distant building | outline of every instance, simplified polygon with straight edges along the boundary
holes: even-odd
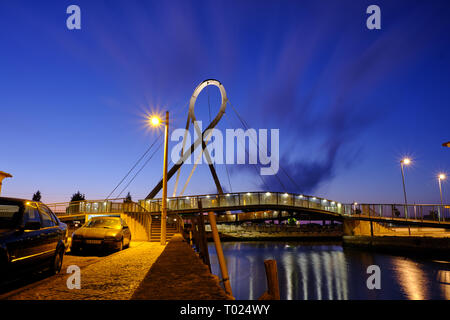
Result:
[[[7,178],[11,178],[12,176],[11,174],[1,171],[0,172],[0,193],[1,195],[2,183],[3,179]]]

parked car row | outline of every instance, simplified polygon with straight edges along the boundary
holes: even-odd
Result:
[[[50,275],[60,272],[62,266],[64,255],[69,245],[69,230],[67,224],[62,222],[44,203],[22,199],[0,197],[0,283],[13,276],[28,272],[40,270],[48,270]],[[131,240],[131,233],[125,222],[119,217],[94,217],[74,232],[72,236],[72,251],[77,252],[87,248],[114,249],[121,250],[129,245]]]

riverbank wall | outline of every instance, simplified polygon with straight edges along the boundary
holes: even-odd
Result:
[[[289,241],[341,241],[343,235],[342,226],[330,226],[313,228],[315,227],[304,227],[272,225],[268,226],[257,226],[259,225],[249,226],[223,225],[218,225],[218,229],[221,241],[276,241],[280,240]],[[208,224],[206,227],[206,232],[208,241],[212,241],[212,234]]]

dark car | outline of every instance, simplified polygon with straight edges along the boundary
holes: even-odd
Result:
[[[48,268],[52,274],[57,273],[61,270],[62,263],[68,236],[67,225],[61,222],[51,210],[43,203],[34,201],[0,197],[0,281],[9,277],[10,275],[28,271],[42,270],[42,268]]]
[[[119,217],[106,216],[102,217],[97,216],[92,218],[84,225],[72,234],[72,240],[71,251],[76,253],[85,248],[110,249],[121,250],[129,245],[131,241],[131,233],[127,224]]]

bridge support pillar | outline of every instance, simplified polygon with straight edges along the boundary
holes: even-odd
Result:
[[[343,224],[343,231],[345,236],[374,236],[374,234],[378,234],[382,233],[385,234],[396,233],[392,230],[383,226],[378,223],[370,221],[366,221],[349,219],[344,219]]]

